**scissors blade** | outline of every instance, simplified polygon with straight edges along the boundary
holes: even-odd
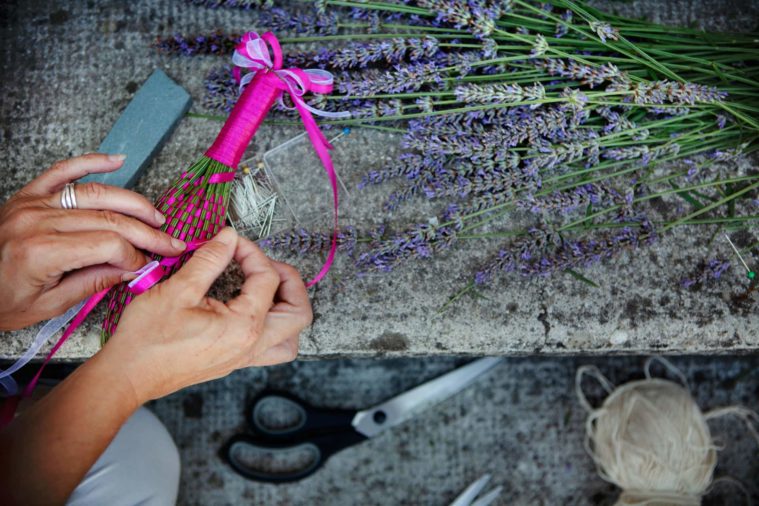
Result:
[[[498,497],[502,491],[503,487],[499,486],[497,487],[471,504],[471,506],[488,506],[494,502]]]
[[[470,506],[475,498],[487,484],[491,478],[490,474],[486,474],[471,484],[452,502],[450,506]]]
[[[372,408],[358,412],[352,420],[352,424],[355,430],[369,438],[373,437],[382,431],[402,423],[417,413],[457,393],[467,387],[481,375],[502,361],[501,358],[488,357],[477,360],[444,375],[416,387]]]

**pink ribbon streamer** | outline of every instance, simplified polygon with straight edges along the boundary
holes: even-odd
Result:
[[[333,214],[334,222],[331,246],[326,261],[315,277],[305,285],[311,287],[324,278],[330,269],[337,251],[338,217],[339,200],[337,177],[329,152],[333,148],[319,128],[313,115],[334,118],[343,118],[350,117],[350,112],[331,112],[318,110],[306,104],[302,97],[307,92],[326,94],[331,93],[333,86],[333,75],[327,71],[315,69],[300,69],[296,68],[282,69],[283,60],[281,47],[276,37],[269,31],[260,36],[254,32],[249,32],[243,36],[234,53],[232,59],[235,66],[233,72],[242,90],[261,73],[271,73],[277,77],[277,87],[283,92],[287,92],[300,116],[310,140],[320,160],[329,179],[333,195]],[[251,70],[245,76],[241,76],[241,67]],[[284,106],[281,93],[278,101]]]

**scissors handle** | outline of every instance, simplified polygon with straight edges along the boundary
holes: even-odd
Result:
[[[255,433],[265,436],[269,439],[278,439],[289,440],[302,434],[312,434],[320,432],[341,432],[352,428],[352,423],[357,411],[345,410],[316,408],[311,406],[300,399],[287,393],[269,390],[265,391],[254,399],[248,412],[248,423]],[[270,420],[277,411],[288,413],[289,423],[272,424]]]
[[[328,433],[326,432],[300,436],[291,440],[280,437],[240,434],[232,437],[221,450],[221,456],[238,474],[250,480],[274,483],[294,482],[308,477],[321,467],[329,457],[347,447],[360,443],[367,438],[351,428],[341,432]],[[297,452],[308,455],[309,459],[287,468],[275,469],[278,460],[286,458]]]

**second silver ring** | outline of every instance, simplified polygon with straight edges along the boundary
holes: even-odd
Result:
[[[64,209],[77,209],[77,204],[75,192],[75,187],[74,183],[67,183],[63,188],[61,195],[61,207]]]

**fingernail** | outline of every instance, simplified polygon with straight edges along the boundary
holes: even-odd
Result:
[[[124,273],[121,277],[122,282],[128,282],[133,280],[137,278],[136,274],[132,272],[126,272],[128,273]]]
[[[221,242],[227,245],[230,245],[234,243],[236,239],[236,232],[230,227],[226,227],[220,231],[213,239],[214,240]]]
[[[172,237],[171,242],[171,243],[174,248],[182,250],[186,249],[186,243],[178,239]]]
[[[123,161],[128,157],[124,154],[109,154],[108,156],[108,160],[111,161],[116,162]]]
[[[158,211],[155,211],[155,218],[159,225],[163,225],[166,221],[166,219],[164,215]]]

